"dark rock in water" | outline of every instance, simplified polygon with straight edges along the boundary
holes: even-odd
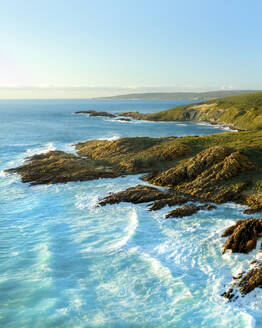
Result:
[[[13,173],[17,173],[20,175],[23,182],[31,183],[31,185],[46,184],[65,183],[73,181],[84,181],[102,178],[111,178],[121,176],[121,169],[107,162],[90,160],[76,156],[72,154],[68,154],[62,151],[48,151],[50,152],[37,155],[27,158],[26,164],[13,169],[6,170],[6,172]]]
[[[139,186],[132,187],[120,192],[111,194],[98,202],[98,205],[103,206],[107,205],[108,204],[114,204],[122,202],[130,202],[135,204],[148,202],[152,201],[169,197],[170,195],[169,193],[161,191],[156,188],[148,186],[138,185]]]
[[[89,114],[89,116],[100,116],[109,117],[111,118],[116,117],[116,116],[110,113],[103,111],[85,110],[87,111],[78,111],[74,113],[77,114]]]
[[[178,205],[186,203],[188,201],[187,198],[186,198],[182,196],[173,194],[172,197],[164,199],[160,199],[155,201],[154,202],[149,209],[150,211],[154,210],[153,211],[161,209],[166,206],[171,206]]]
[[[234,225],[226,229],[222,237],[229,237],[225,243],[223,249],[223,251],[230,249],[234,252],[238,252],[247,253],[252,250],[256,248],[258,238],[261,237],[262,229],[262,218],[258,219],[250,218],[251,219],[241,220],[237,221]],[[235,293],[238,289],[242,295],[245,295],[253,290],[258,287],[262,287],[262,266],[261,255],[259,259],[255,259],[249,263],[251,268],[248,271],[239,273],[237,276],[233,277],[233,281],[229,290],[221,295],[232,301],[235,297]],[[262,251],[261,244],[259,251],[260,253]]]
[[[261,260],[254,260],[250,262],[250,269],[245,272],[240,273],[237,277],[233,277],[233,281],[230,288],[224,293],[221,295],[230,300],[234,299],[236,291],[237,291],[238,289],[242,296],[243,296],[247,294],[256,288],[261,288],[262,284],[262,264]]]
[[[245,295],[253,290],[257,287],[261,287],[262,285],[262,263],[258,263],[253,267],[239,280],[238,285],[240,291],[242,295]]]
[[[114,120],[119,121],[125,122],[129,122],[132,120],[128,118],[117,118]]]
[[[173,217],[179,218],[187,216],[190,216],[196,213],[200,210],[211,210],[215,208],[216,208],[216,206],[208,204],[203,205],[201,206],[197,206],[193,204],[188,204],[190,205],[185,205],[184,207],[178,208],[166,214],[166,218]]]
[[[251,219],[241,220],[237,221],[234,225],[226,229],[221,237],[229,237],[224,244],[223,249],[223,253],[229,249],[233,251],[231,252],[247,253],[256,247],[257,243],[257,239],[258,239],[262,231],[262,218],[258,219],[250,218]]]
[[[233,292],[234,291],[233,288],[231,288],[227,291],[225,292],[220,296],[222,296],[228,299],[228,300],[232,300],[234,297],[235,296]]]

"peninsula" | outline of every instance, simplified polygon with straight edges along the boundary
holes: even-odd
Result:
[[[131,174],[145,173],[142,179],[148,182],[152,185],[166,187],[166,192],[160,191],[157,187],[135,186],[119,193],[112,194],[99,201],[99,205],[114,204],[122,201],[136,203],[151,202],[149,210],[157,210],[166,206],[181,205],[191,201],[213,202],[198,206],[190,204],[176,209],[166,214],[166,218],[177,218],[190,215],[200,210],[213,210],[215,203],[219,204],[231,201],[246,205],[245,213],[250,214],[262,211],[262,92],[218,99],[196,104],[188,105],[153,114],[126,113],[117,114],[127,118],[161,121],[179,121],[208,122],[214,124],[223,124],[239,131],[237,132],[228,132],[211,135],[183,137],[151,138],[147,137],[125,138],[114,140],[92,140],[76,144],[77,155],[70,154],[60,151],[52,151],[27,158],[26,163],[18,167],[6,170],[10,173],[18,173],[23,181],[32,185],[55,183],[66,183],[72,181],[84,181],[101,178],[111,178]],[[241,252],[246,253],[255,248],[262,231],[261,220],[250,218],[245,220],[241,220],[234,226],[226,230],[223,236],[228,238],[224,245],[224,251]],[[261,284],[262,263],[255,261],[250,267],[250,271],[242,274],[224,295],[229,299],[234,299],[237,289],[244,295]]]

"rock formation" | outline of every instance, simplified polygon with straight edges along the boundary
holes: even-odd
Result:
[[[193,204],[188,204],[190,205],[185,205],[184,207],[178,208],[175,209],[166,214],[166,218],[174,217],[175,218],[181,218],[186,216],[190,216],[196,213],[201,210],[211,210],[216,208],[216,206],[210,204],[200,205],[202,206],[197,206]]]
[[[87,111],[78,111],[74,113],[77,114],[89,114],[89,116],[101,116],[113,118],[117,116],[110,113],[103,111],[85,110]]]
[[[170,194],[166,192],[161,191],[158,189],[153,187],[141,185],[137,185],[139,186],[131,187],[123,191],[121,191],[117,193],[113,193],[106,197],[100,200],[99,199],[98,205],[103,206],[107,205],[108,204],[114,204],[122,202],[130,202],[136,204],[154,201],[167,198]]]

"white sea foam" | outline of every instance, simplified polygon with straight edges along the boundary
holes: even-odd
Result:
[[[98,138],[98,140],[104,140],[113,141],[121,138],[119,137],[121,136],[111,136],[113,137],[108,137]]]
[[[135,209],[133,209],[129,218],[129,222],[127,226],[123,231],[124,237],[115,243],[111,246],[110,245],[110,250],[114,250],[122,248],[123,246],[127,244],[127,242],[131,239],[135,232],[138,225],[138,218],[137,213]]]

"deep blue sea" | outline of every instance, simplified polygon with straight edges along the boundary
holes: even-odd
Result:
[[[231,281],[232,276],[246,268],[257,251],[247,254],[220,254],[224,240],[220,237],[223,230],[236,220],[244,217],[241,207],[232,203],[220,205],[213,212],[202,211],[190,217],[166,220],[163,215],[170,209],[166,208],[154,213],[147,211],[147,204],[135,205],[126,203],[100,208],[95,207],[98,197],[104,197],[108,192],[117,191],[142,183],[138,176],[54,185],[31,186],[22,183],[17,175],[7,175],[2,170],[20,165],[27,156],[56,149],[74,153],[74,143],[90,139],[112,139],[121,137],[142,136],[158,137],[167,136],[203,135],[225,131],[220,128],[205,124],[132,121],[120,122],[106,118],[72,114],[76,111],[92,109],[112,112],[127,111],[154,112],[188,103],[185,101],[39,100],[0,100],[0,327],[7,328],[198,328],[219,328],[262,327],[262,290],[258,289],[235,302],[227,303],[221,295]]]

